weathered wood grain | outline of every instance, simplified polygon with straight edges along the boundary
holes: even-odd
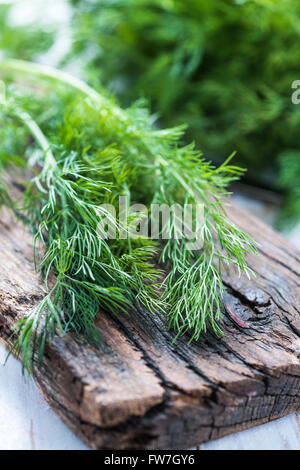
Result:
[[[258,274],[251,281],[232,272],[223,277],[226,285],[224,320],[225,336],[218,340],[208,332],[199,342],[188,345],[185,337],[172,344],[173,334],[163,326],[163,318],[141,310],[122,317],[122,323],[104,314],[99,315],[97,323],[107,342],[102,351],[94,349],[81,338],[70,335],[56,338],[52,344],[47,345],[43,367],[35,372],[35,377],[46,399],[68,425],[93,448],[110,449],[154,449],[185,448],[280,417],[300,408],[300,253],[281,236],[251,215],[234,206],[230,210],[231,218],[260,242],[260,256],[249,255],[249,264]],[[44,290],[34,270],[32,256],[32,238],[24,228],[3,211],[0,218],[0,335],[7,343],[11,328],[16,320],[28,312],[44,296]]]

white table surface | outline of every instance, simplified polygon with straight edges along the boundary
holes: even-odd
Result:
[[[35,383],[30,379],[23,377],[19,361],[12,357],[4,364],[7,353],[0,343],[0,450],[19,450],[23,449],[50,450],[80,450],[89,449],[68,428],[52,410],[45,401]],[[300,413],[286,417],[249,430],[237,433],[209,443],[201,445],[201,449],[216,450],[258,449],[283,450],[287,449],[300,450]],[[42,61],[56,66],[70,42],[67,20],[69,16],[69,10],[64,0],[53,0],[49,3],[42,0],[23,0],[14,2],[16,6],[12,20],[17,23],[30,23],[34,18],[41,23],[55,21],[57,25],[61,24],[61,32],[56,43],[49,53],[43,56]],[[238,196],[236,201],[267,221],[272,222],[273,216],[273,210],[257,201],[251,201],[243,196]],[[300,226],[287,236],[300,247]],[[10,0],[0,0],[0,3],[10,3]]]
[[[68,428],[48,405],[42,396],[34,380],[23,377],[20,362],[11,356],[4,367],[4,363],[7,353],[2,345],[0,345],[0,450],[83,450],[88,449]],[[244,450],[267,449],[271,450],[300,449],[300,415],[293,414],[278,420],[274,421],[249,430],[237,433],[209,443],[201,445],[201,449],[214,450]]]

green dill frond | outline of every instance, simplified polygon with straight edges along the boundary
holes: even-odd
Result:
[[[243,170],[231,164],[231,157],[218,168],[206,161],[192,145],[180,146],[183,128],[157,130],[146,108],[135,105],[125,111],[108,97],[99,93],[83,82],[63,72],[47,67],[20,61],[5,61],[0,64],[0,72],[8,77],[17,73],[40,87],[42,96],[34,92],[34,105],[25,97],[22,103],[12,90],[6,100],[2,101],[2,112],[14,120],[15,125],[26,129],[33,139],[26,153],[33,152],[34,156],[27,161],[34,174],[25,191],[21,208],[35,236],[35,258],[49,293],[39,306],[18,325],[18,335],[14,349],[21,354],[26,367],[30,369],[33,357],[42,358],[46,338],[52,339],[56,331],[63,334],[69,331],[81,333],[99,345],[99,333],[94,321],[98,314],[101,319],[101,311],[107,311],[115,315],[126,314],[138,302],[153,313],[165,310],[167,320],[178,336],[191,331],[191,339],[198,339],[209,323],[216,334],[221,332],[223,286],[221,276],[222,270],[231,263],[241,272],[249,273],[245,259],[247,252],[255,252],[255,242],[227,219],[223,200],[227,193],[227,185],[241,175]],[[197,249],[189,250],[190,239],[186,233],[180,240],[176,236],[176,217],[172,214],[170,227],[164,227],[172,236],[159,242],[147,237],[131,238],[128,229],[124,238],[107,239],[98,237],[99,205],[109,203],[118,211],[117,198],[125,195],[133,202],[143,203],[148,209],[153,204],[203,205],[203,220],[196,240],[202,244]],[[53,87],[57,92],[47,119],[43,118],[45,103],[43,97]]]
[[[5,184],[5,181],[2,181],[2,177],[0,180],[0,207],[4,205],[9,206],[11,205],[11,201]]]

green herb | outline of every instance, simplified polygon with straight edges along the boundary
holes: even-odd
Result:
[[[80,80],[56,69],[21,61],[5,61],[0,64],[0,72],[6,77],[7,87],[6,96],[2,91],[1,112],[6,121],[0,132],[9,132],[5,139],[14,139],[11,127],[26,129],[26,134],[33,137],[34,143],[26,146],[27,166],[31,166],[34,176],[27,184],[21,208],[19,201],[18,211],[24,215],[35,235],[35,257],[48,289],[48,295],[31,313],[18,324],[17,332],[18,336],[13,348],[22,355],[24,365],[30,370],[35,353],[42,360],[46,338],[52,339],[56,331],[62,334],[71,331],[82,333],[97,345],[101,339],[94,320],[100,311],[108,311],[115,315],[125,314],[138,303],[146,307],[151,313],[166,311],[168,326],[175,329],[177,337],[190,331],[189,340],[198,339],[209,323],[216,334],[221,333],[223,283],[221,279],[221,269],[233,264],[242,273],[251,274],[244,257],[247,253],[256,251],[253,240],[227,219],[223,200],[227,193],[226,186],[244,172],[230,163],[232,156],[217,169],[201,157],[193,145],[179,146],[184,128],[157,130],[147,110],[138,103],[123,111],[105,92],[99,93]],[[109,203],[117,206],[117,198],[126,194],[132,202],[144,203],[148,208],[153,203],[203,204],[203,222],[201,228],[202,249],[192,251],[187,249],[188,238],[155,241],[150,238],[101,239],[97,231],[100,204]],[[6,147],[4,156],[0,148],[0,158],[4,164],[14,166],[17,152],[8,154]],[[173,234],[177,228],[173,215],[170,229]],[[12,82],[11,76],[22,77],[22,83]]]

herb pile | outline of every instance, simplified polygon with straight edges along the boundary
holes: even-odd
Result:
[[[105,91],[98,92],[74,77],[55,69],[22,61],[1,61],[0,72],[2,79],[0,104],[1,122],[0,161],[3,167],[14,168],[17,164],[31,170],[33,175],[30,181],[24,182],[26,189],[21,199],[9,204],[29,223],[35,237],[35,258],[48,290],[48,295],[28,316],[19,322],[14,350],[22,355],[23,365],[30,370],[34,356],[42,360],[46,338],[52,339],[56,331],[63,333],[70,331],[81,333],[97,345],[101,340],[94,318],[104,310],[121,317],[134,309],[137,302],[147,308],[150,314],[160,311],[165,313],[169,327],[175,330],[177,336],[190,332],[188,340],[197,339],[209,324],[216,334],[221,333],[222,304],[222,290],[221,269],[234,264],[240,272],[250,274],[245,259],[246,252],[255,252],[254,241],[227,219],[223,203],[227,185],[242,174],[242,170],[231,164],[229,159],[217,169],[207,161],[191,145],[181,146],[183,127],[161,130],[156,128],[147,110],[139,102],[124,111]],[[98,237],[99,205],[105,203],[115,204],[119,195],[130,195],[130,201],[146,204],[157,203],[204,204],[204,221],[201,231],[203,249],[196,251],[185,250],[187,239],[152,240],[145,238],[105,240]],[[2,202],[6,201],[5,182],[2,182]]]

